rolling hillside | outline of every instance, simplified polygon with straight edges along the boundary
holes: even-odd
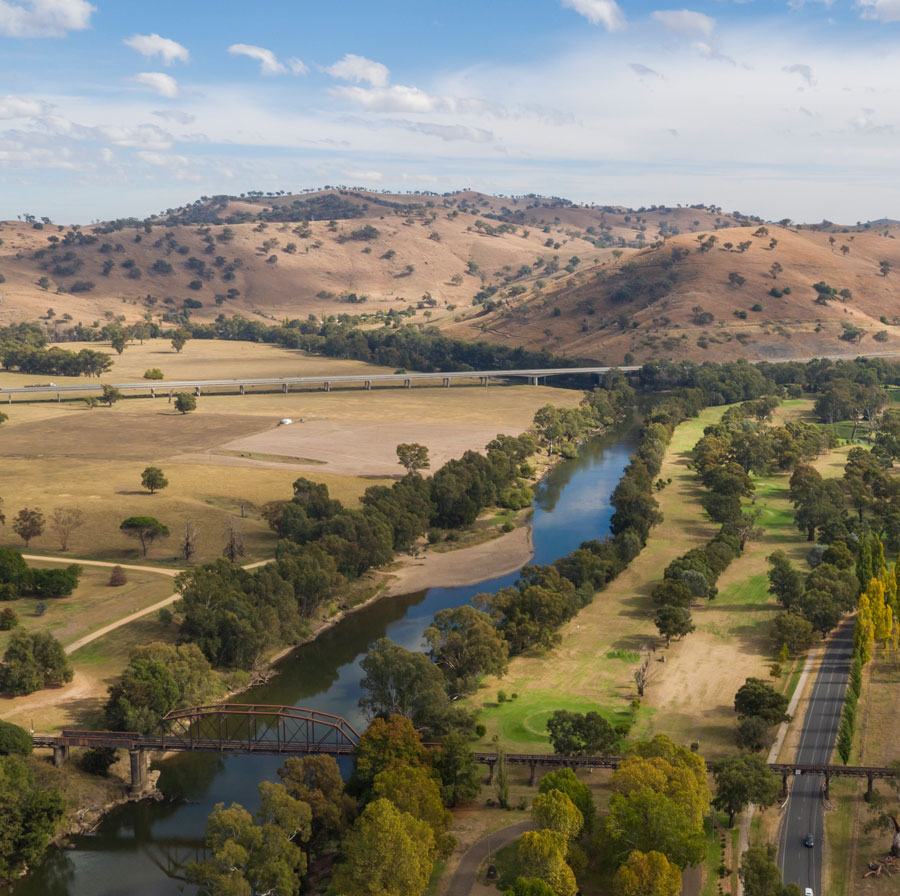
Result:
[[[152,320],[170,324],[234,314],[271,320],[347,314],[360,316],[364,325],[400,311],[409,322],[438,325],[452,334],[620,363],[625,359],[763,357],[853,353],[860,344],[870,351],[900,349],[900,247],[894,237],[900,226],[891,220],[844,228],[826,221],[814,228],[777,225],[710,207],[629,209],[576,205],[562,199],[493,197],[468,191],[444,195],[389,195],[358,190],[328,189],[292,195],[205,198],[154,217],[70,227],[35,218],[0,224],[0,324],[39,319],[57,339],[75,324],[99,328],[108,323]]]

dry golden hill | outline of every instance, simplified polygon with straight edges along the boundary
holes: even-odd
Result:
[[[826,221],[814,228],[789,228],[704,206],[638,209],[577,205],[559,198],[489,196],[474,192],[402,195],[329,188],[296,194],[207,197],[156,216],[69,227],[36,220],[0,223],[0,325],[40,318],[53,338],[64,338],[75,323],[98,329],[113,320],[129,324],[144,320],[170,324],[234,314],[271,320],[353,314],[365,324],[401,311],[411,322],[435,324],[452,334],[620,363],[625,359],[775,357],[854,353],[860,343],[868,352],[896,349],[900,336],[895,280],[900,277],[900,249],[893,237],[900,225],[889,220],[845,229]],[[835,289],[823,296],[812,287],[820,281]],[[882,274],[882,260],[899,272]]]
[[[280,318],[411,309],[428,294],[433,298],[418,309],[418,320],[448,321],[472,308],[476,294],[522,283],[528,290],[539,277],[541,259],[563,268],[574,255],[598,264],[616,252],[631,252],[667,233],[731,221],[730,216],[705,208],[642,211],[576,206],[563,200],[499,198],[466,191],[446,196],[390,195],[343,190],[327,190],[290,196],[214,197],[143,220],[131,219],[75,228],[32,220],[0,223],[0,324],[41,317],[59,333],[76,321],[88,326],[122,316],[128,324],[145,318],[172,321],[187,310],[193,320],[209,320],[222,313]]]
[[[767,359],[900,351],[900,244],[894,237],[900,226],[882,222],[880,229],[793,229],[771,224],[675,236],[660,244],[594,265],[582,265],[566,279],[520,297],[506,297],[493,312],[451,326],[454,335],[499,341],[621,363],[627,356],[639,362],[652,358],[730,359],[738,356]]]

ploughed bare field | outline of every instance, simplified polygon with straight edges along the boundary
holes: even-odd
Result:
[[[297,420],[292,424],[266,430],[226,442],[210,452],[209,461],[230,464],[288,464],[320,472],[361,476],[385,476],[400,475],[404,472],[397,462],[396,446],[401,443],[419,443],[428,447],[432,469],[437,469],[447,461],[473,448],[480,449],[498,434],[496,426],[474,426],[465,424],[423,423],[364,420],[314,420],[303,422]]]

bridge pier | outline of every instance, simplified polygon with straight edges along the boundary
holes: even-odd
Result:
[[[146,769],[145,754],[142,749],[129,750],[131,781],[129,790],[132,795],[138,795],[143,792],[145,785],[145,773]]]
[[[199,385],[195,387],[195,392],[196,396],[200,396],[201,394],[201,388]]]
[[[824,774],[824,784],[825,782],[824,791],[824,797],[827,801],[830,797],[829,793],[830,789],[830,774],[827,770]]]
[[[330,382],[326,381],[323,384],[325,393],[326,392],[330,392]]]
[[[486,760],[489,767],[489,772],[487,780],[487,784],[491,784],[493,782],[494,770],[497,760],[498,759],[495,758]]]
[[[239,394],[244,396],[245,392],[245,388],[244,384],[240,384],[239,389]]]
[[[171,403],[173,398],[173,390],[170,389],[168,395],[168,402]]]
[[[480,378],[481,380],[481,385],[485,387],[487,387],[488,386],[489,378],[486,376]]]
[[[536,386],[539,384],[539,378],[536,376],[529,376],[528,381],[529,379],[529,384]]]
[[[405,388],[410,389],[411,387],[411,379],[407,378],[404,383]]]
[[[536,772],[536,768],[537,764],[535,760],[531,760],[529,764],[530,765],[530,769],[529,786],[534,786],[535,782]]]
[[[57,392],[57,402],[60,403],[61,403],[61,393]]]
[[[151,398],[156,398],[156,392],[155,387],[150,387],[150,392]]]
[[[865,796],[866,801],[870,803],[873,793],[873,782],[874,776],[870,771],[867,775],[867,790]]]
[[[61,767],[68,759],[70,750],[69,746],[61,746],[53,746],[53,763],[54,767]]]
[[[444,377],[443,380],[443,385],[446,389],[450,387],[450,382],[451,382],[449,377]]]
[[[289,392],[289,386],[287,383],[283,383],[282,386],[282,393],[285,394]]]
[[[371,391],[372,385],[371,380],[366,380],[364,383],[364,387],[366,391]]]

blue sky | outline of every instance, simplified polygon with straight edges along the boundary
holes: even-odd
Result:
[[[900,214],[900,0],[709,0],[684,7],[645,0],[401,0],[314,2],[310,0],[152,0],[0,0],[0,219],[28,212],[68,223],[155,212],[207,194],[299,189],[333,183],[396,190],[472,188],[507,194],[534,192],[605,204],[711,203],[766,217],[849,222]]]

